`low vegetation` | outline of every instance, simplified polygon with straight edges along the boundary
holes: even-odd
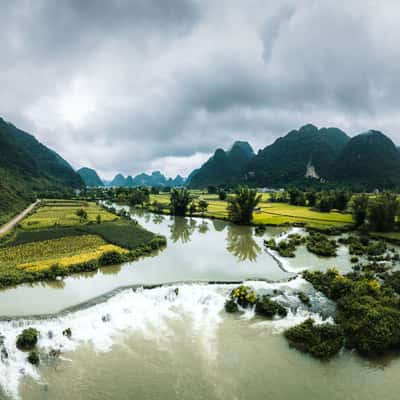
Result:
[[[88,204],[89,211],[84,211],[88,218],[79,219],[77,214],[84,215],[81,211],[84,206],[82,202],[62,200],[63,201],[48,200],[31,215],[13,232],[0,242],[0,288],[21,283],[62,277],[74,272],[92,271],[101,266],[115,264],[135,259],[149,253],[166,245],[166,239],[147,231],[129,219],[120,217],[94,204]],[[33,229],[29,221],[42,221],[33,225],[44,227]],[[57,216],[61,219],[56,219],[53,227],[49,229],[49,218],[53,221]],[[106,222],[99,221],[99,215],[105,218]],[[50,218],[49,209],[53,210]],[[66,226],[61,225],[66,220]]]
[[[333,357],[340,351],[344,344],[344,336],[340,327],[332,324],[326,323],[318,325],[311,319],[307,319],[306,321],[285,331],[284,335],[289,342],[291,346],[303,352],[308,353],[312,356],[320,359],[327,360]]]
[[[16,343],[17,348],[24,351],[28,351],[33,349],[36,345],[38,340],[38,334],[39,334],[37,330],[33,328],[29,328],[25,329],[18,335]]]
[[[280,256],[285,257],[295,257],[295,252],[298,246],[306,242],[306,238],[298,234],[290,234],[286,240],[284,239],[277,242],[273,239],[267,240],[269,241],[264,241],[265,246],[269,248],[278,252]]]
[[[287,314],[287,309],[277,302],[272,300],[270,296],[266,295],[259,296],[255,291],[248,286],[240,285],[240,286],[232,290],[225,304],[225,310],[230,313],[238,312],[239,306],[243,308],[251,307],[255,307],[256,314],[268,318],[272,318],[276,316],[285,317]]]
[[[303,276],[317,289],[336,302],[337,308],[335,319],[336,323],[343,331],[345,338],[345,343],[347,347],[356,349],[360,354],[371,356],[384,353],[389,350],[400,350],[400,314],[399,299],[393,288],[394,278],[391,285],[390,274],[382,282],[372,273],[353,273],[346,276],[340,274],[337,270],[331,269],[324,273],[318,271],[314,272],[306,271]]]
[[[307,238],[307,250],[317,255],[327,257],[332,257],[336,256],[336,251],[338,246],[336,240],[327,238],[327,236],[317,232],[312,232]]]

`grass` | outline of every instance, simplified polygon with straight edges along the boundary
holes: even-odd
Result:
[[[385,239],[389,241],[394,241],[392,242],[400,243],[400,232],[395,231],[397,232],[370,232],[369,235],[375,238],[380,238]]]
[[[307,207],[297,206],[290,205],[286,203],[272,203],[268,202],[269,194],[262,192],[262,199],[259,206],[259,210],[254,212],[253,220],[254,224],[263,225],[269,225],[302,224],[311,228],[323,229],[350,227],[353,222],[351,215],[332,211],[328,213],[314,211]],[[197,192],[194,195],[196,203],[201,199],[206,200],[209,204],[207,212],[203,215],[207,217],[222,219],[228,219],[227,202],[219,200],[218,195],[204,194]],[[156,201],[165,205],[169,205],[169,194],[151,195],[151,202]]]
[[[119,217],[100,207],[95,202],[76,201],[74,200],[70,201],[66,200],[62,201],[44,200],[34,213],[25,219],[20,223],[21,227],[26,230],[48,228],[58,226],[72,226],[81,225],[81,222],[79,218],[76,214],[77,210],[83,208],[87,213],[88,217],[87,222],[95,222],[98,214],[103,222],[116,220]]]
[[[120,217],[102,208],[94,203],[64,200],[45,200],[34,212],[21,222],[17,228],[0,241],[0,288],[21,283],[47,279],[54,279],[58,276],[64,276],[73,272],[90,271],[97,269],[101,265],[113,264],[135,259],[165,245],[165,239],[145,230],[135,222]],[[84,208],[88,214],[88,221],[80,221],[75,212],[78,208]],[[99,214],[102,222],[94,222]]]

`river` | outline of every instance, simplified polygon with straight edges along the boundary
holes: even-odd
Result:
[[[319,258],[299,247],[294,259],[278,259],[264,250],[263,239],[284,234],[294,229],[270,228],[261,236],[255,235],[253,228],[234,226],[223,221],[168,217],[135,212],[134,217],[149,230],[165,235],[168,240],[167,248],[156,255],[119,266],[104,268],[95,273],[74,275],[59,282],[23,285],[0,292],[0,331],[4,349],[0,364],[0,384],[4,398],[40,399],[199,399],[258,399],[262,397],[276,399],[377,399],[395,399],[400,386],[397,377],[400,372],[400,361],[395,358],[372,363],[346,351],[328,363],[322,363],[289,348],[280,332],[308,317],[330,319],[335,306],[295,273],[305,268],[324,269],[335,265],[342,271],[351,270],[347,249],[340,247],[336,259]],[[235,282],[244,280],[260,293],[270,293],[290,310],[286,318],[269,321],[259,318],[250,310],[241,315],[225,314],[224,303]],[[34,326],[39,330],[40,368],[33,367],[25,361],[26,355],[15,349],[15,337],[26,326]],[[296,294],[300,289],[310,296],[312,304],[310,310],[300,302]],[[61,357],[47,356],[51,349],[61,349]],[[61,335],[65,328],[73,330],[71,339]],[[141,285],[164,284],[154,288],[140,288]]]

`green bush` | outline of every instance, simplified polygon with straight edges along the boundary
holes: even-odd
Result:
[[[300,301],[304,304],[309,307],[311,306],[311,302],[309,297],[306,293],[302,292],[298,292],[298,294],[297,294]]]
[[[290,343],[290,345],[303,352],[308,353],[314,357],[326,360],[330,359],[338,353],[343,346],[344,342],[344,337],[341,329],[339,326],[326,323],[327,324],[318,325],[314,324],[314,320],[309,319],[300,324],[289,329],[284,332],[284,335]]]
[[[38,353],[34,350],[30,352],[27,358],[28,362],[32,364],[33,365],[38,365],[40,361]]]
[[[261,315],[268,318],[272,318],[277,315],[284,317],[287,315],[287,310],[281,305],[275,301],[271,300],[271,298],[267,295],[265,295],[257,299],[256,303],[255,312],[259,315]]]
[[[36,329],[32,328],[28,328],[23,330],[21,334],[18,335],[16,345],[18,349],[23,350],[31,350],[36,346],[38,339],[38,332]]]
[[[229,313],[234,313],[238,311],[238,307],[237,303],[233,300],[232,299],[228,299],[225,303],[225,311]]]
[[[243,307],[246,307],[250,305],[254,305],[255,304],[257,300],[257,296],[254,290],[249,287],[244,285],[240,285],[240,286],[236,288],[231,291],[230,298],[236,302],[238,304]]]
[[[336,256],[336,250],[338,246],[335,240],[331,239],[324,235],[320,233],[315,232],[310,234],[307,239],[307,249],[311,252],[320,256],[331,257]]]
[[[104,253],[100,256],[100,257],[98,261],[99,265],[104,266],[108,265],[119,264],[123,262],[124,258],[123,254],[120,253],[116,251],[109,251]]]

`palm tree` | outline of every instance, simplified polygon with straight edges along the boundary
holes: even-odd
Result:
[[[237,192],[236,196],[228,198],[228,211],[229,217],[231,221],[237,224],[248,225],[252,223],[253,217],[253,212],[254,210],[261,200],[261,195],[257,195],[256,189],[250,189],[247,187],[240,187]]]
[[[172,215],[184,216],[186,215],[188,207],[192,199],[191,198],[190,193],[187,188],[184,187],[179,189],[173,188],[170,195],[170,207]]]

